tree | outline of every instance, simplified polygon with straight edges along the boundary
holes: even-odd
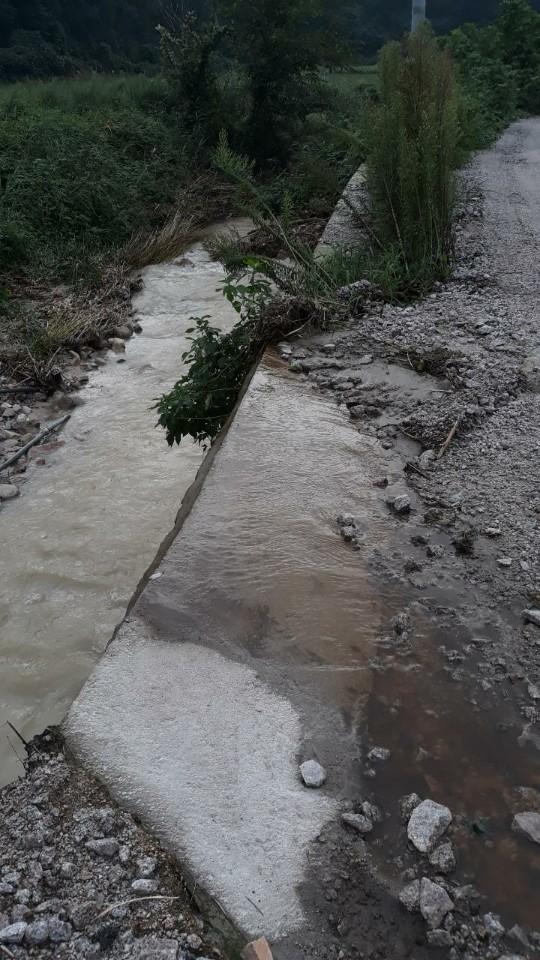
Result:
[[[323,19],[324,7],[323,0],[218,0],[218,9],[227,26],[232,52],[247,80],[250,98],[245,129],[245,149],[259,165],[284,164],[298,136],[298,131],[306,115],[320,103],[321,93],[318,77],[320,65],[326,57],[329,48],[326,42]]]

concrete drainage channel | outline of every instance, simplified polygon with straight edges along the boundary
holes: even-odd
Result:
[[[247,942],[267,937],[275,960],[325,960],[354,957],[425,958],[432,948],[469,949],[474,957],[503,957],[505,928],[489,906],[531,928],[535,919],[534,891],[539,862],[529,850],[537,819],[507,823],[508,783],[529,785],[540,776],[534,745],[525,738],[516,753],[512,743],[492,735],[501,713],[480,713],[469,690],[450,679],[445,656],[459,641],[479,653],[495,629],[476,590],[468,591],[452,573],[418,592],[392,571],[392,558],[424,532],[413,525],[418,506],[413,492],[404,486],[401,450],[361,433],[328,396],[319,395],[289,369],[289,360],[269,349],[250,381],[226,433],[207,458],[170,534],[139,590],[117,634],[69,713],[64,730],[72,751],[121,804],[143,821],[178,858],[206,911],[234,954]],[[430,390],[429,379],[401,374],[414,400]],[[262,941],[248,951],[249,960],[269,960],[268,947]],[[490,812],[489,842],[481,845],[470,838],[485,833],[481,810]],[[479,921],[481,898],[468,881],[480,877],[487,898]],[[518,927],[523,934],[520,956],[540,944]],[[452,615],[465,598],[469,605],[465,624]],[[502,722],[514,723],[510,705]],[[458,859],[458,879],[448,881]],[[325,241],[336,242],[331,224]]]

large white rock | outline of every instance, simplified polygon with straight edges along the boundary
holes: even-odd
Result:
[[[531,841],[540,844],[540,813],[532,811],[515,814],[512,824],[512,829],[516,832],[521,834]]]
[[[429,853],[446,830],[452,821],[452,813],[447,807],[428,799],[420,803],[413,811],[409,820],[407,833],[409,839],[420,853]]]

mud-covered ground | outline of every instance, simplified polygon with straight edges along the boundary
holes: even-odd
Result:
[[[205,924],[198,912],[177,866],[155,840],[151,840],[131,815],[119,809],[97,782],[66,758],[62,738],[53,729],[33,741],[27,777],[0,791],[0,956],[22,958],[129,957],[144,960],[219,960],[223,954],[208,938]]]
[[[376,446],[401,453],[402,470],[390,474],[383,467],[376,483],[401,547],[390,551],[382,544],[366,556],[361,527],[346,513],[335,521],[348,549],[356,549],[375,574],[409,586],[410,600],[397,620],[389,620],[376,666],[378,679],[368,709],[369,739],[391,750],[387,763],[366,765],[366,795],[382,809],[382,823],[364,838],[376,862],[375,872],[397,886],[430,878],[446,890],[453,904],[439,932],[428,923],[421,939],[451,957],[533,957],[540,947],[540,575],[540,474],[537,467],[540,436],[540,242],[539,121],[529,120],[514,125],[492,150],[480,156],[465,176],[462,209],[457,234],[457,263],[451,279],[419,304],[402,307],[383,304],[362,286],[342,290],[344,298],[359,298],[355,317],[334,335],[319,335],[279,346],[292,371],[341,404],[360,432],[372,437]],[[399,801],[412,790],[451,808],[454,818],[445,835],[457,862],[444,873],[413,850],[398,814]],[[464,884],[472,890],[471,920],[458,920]],[[384,946],[385,956],[402,956],[396,941]],[[536,829],[525,833],[518,828],[523,812]],[[417,895],[411,910],[418,913]]]

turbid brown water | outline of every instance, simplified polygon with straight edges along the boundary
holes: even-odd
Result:
[[[144,332],[130,341],[122,364],[112,354],[104,367],[94,373],[81,395],[86,403],[75,411],[61,438],[66,442],[47,456],[47,466],[29,468],[22,496],[2,509],[0,520],[0,785],[20,773],[20,742],[5,723],[9,720],[26,739],[62,717],[123,616],[130,596],[173,520],[184,492],[192,481],[203,457],[200,448],[187,442],[172,450],[167,447],[163,431],[157,428],[153,401],[172,384],[182,370],[182,354],[187,346],[186,331],[193,316],[209,315],[218,326],[227,327],[236,315],[218,290],[223,272],[198,243],[175,261],[144,270],[144,288],[134,304]]]

